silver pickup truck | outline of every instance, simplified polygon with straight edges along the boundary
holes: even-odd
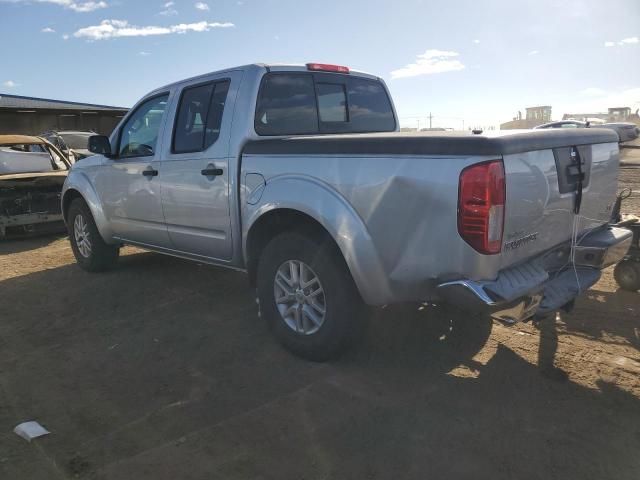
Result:
[[[74,165],[63,188],[62,206],[76,260],[84,270],[99,271],[115,265],[121,245],[128,244],[191,260],[245,271],[256,290],[260,311],[282,343],[298,355],[317,360],[331,358],[346,347],[361,327],[364,307],[409,301],[439,301],[512,323],[572,305],[574,298],[598,280],[601,269],[621,259],[632,241],[630,232],[609,225],[616,196],[618,167],[618,139],[614,131],[595,129],[539,131],[398,133],[398,120],[385,84],[380,78],[337,65],[311,64],[296,66],[254,64],[192,78],[152,91],[135,105],[110,137],[91,136],[89,149],[96,154]]]

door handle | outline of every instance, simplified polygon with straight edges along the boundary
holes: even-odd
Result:
[[[158,171],[154,169],[150,168],[147,169],[142,171],[142,175],[148,177],[154,177],[158,175]]]
[[[208,168],[201,170],[201,174],[204,176],[219,176],[223,174],[223,170],[219,168]]]

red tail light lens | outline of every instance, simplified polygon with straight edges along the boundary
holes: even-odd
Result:
[[[337,65],[330,64],[314,63],[307,63],[306,66],[308,70],[313,71],[323,71],[348,74],[350,71],[349,67]]]
[[[496,254],[501,252],[505,210],[505,176],[503,162],[498,160],[473,165],[464,169],[460,175],[458,211],[458,229],[462,238],[477,251],[484,254]]]

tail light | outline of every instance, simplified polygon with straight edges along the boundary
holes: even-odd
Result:
[[[308,70],[313,71],[322,71],[348,74],[350,71],[349,67],[337,65],[330,64],[314,63],[307,63],[306,66]]]
[[[505,210],[505,175],[502,161],[497,160],[469,166],[461,172],[459,184],[458,220],[458,229],[462,238],[477,251],[484,254],[496,254],[501,252]]]

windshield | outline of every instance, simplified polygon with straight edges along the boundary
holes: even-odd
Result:
[[[80,149],[84,150],[88,149],[88,145],[89,137],[96,134],[90,132],[86,133],[63,133],[59,134],[69,149]]]

